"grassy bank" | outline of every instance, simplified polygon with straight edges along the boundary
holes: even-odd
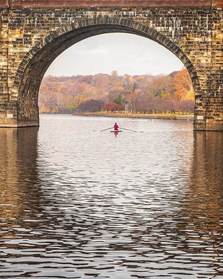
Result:
[[[126,118],[130,118],[149,119],[158,119],[177,120],[191,120],[191,122],[194,118],[194,116],[193,114],[181,113],[156,113],[152,114],[142,113],[135,113],[115,112],[89,112],[87,113],[75,113],[72,115],[83,116],[88,116],[105,117],[109,117]]]

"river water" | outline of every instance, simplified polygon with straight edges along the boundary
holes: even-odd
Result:
[[[40,128],[8,129],[0,129],[0,278],[104,278],[120,279],[141,278],[223,278],[223,133],[207,133],[201,132],[193,133],[191,121],[146,120],[81,117],[62,115],[43,115]],[[117,136],[109,131],[100,132],[101,129],[112,126],[116,120],[125,128],[136,130],[138,133],[124,131]]]

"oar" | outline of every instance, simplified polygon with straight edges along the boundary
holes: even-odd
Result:
[[[99,132],[105,131],[111,129],[113,129],[113,127],[109,127],[109,128],[104,129]]]
[[[134,132],[137,133],[137,131],[129,129],[123,128],[121,128],[121,129]]]

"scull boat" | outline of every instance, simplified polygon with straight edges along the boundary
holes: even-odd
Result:
[[[112,130],[109,132],[114,133],[124,132],[121,130]]]

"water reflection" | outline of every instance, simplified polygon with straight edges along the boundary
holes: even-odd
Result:
[[[202,133],[197,132],[194,136],[194,151],[191,169],[191,180],[189,185],[189,189],[185,197],[185,201],[188,201],[187,206],[184,210],[188,215],[191,221],[194,225],[197,231],[203,232],[207,231],[212,232],[221,232],[222,228],[221,220],[222,222],[223,200],[223,133]]]
[[[0,185],[1,189],[0,196],[0,218],[4,220],[7,223],[16,223],[18,224],[21,219],[26,213],[26,211],[30,211],[30,206],[33,206],[31,202],[33,196],[35,196],[35,201],[38,196],[38,192],[33,192],[34,188],[33,185],[38,182],[37,168],[36,164],[37,154],[37,128],[18,129],[20,130],[12,129],[0,129],[0,163],[1,167],[0,172]]]
[[[128,121],[128,128],[145,130],[143,135],[134,134],[121,135],[116,138],[110,132],[100,137],[90,130],[100,130],[99,120],[93,119],[88,120],[59,119],[48,125],[52,118],[46,118],[40,129],[32,128],[16,130],[0,128],[0,278],[110,278],[114,279],[145,278],[221,278],[223,267],[223,230],[223,133],[192,133],[190,124],[182,122],[142,121]],[[88,132],[81,132],[79,125],[84,126]],[[106,122],[104,126],[111,125]]]
[[[175,219],[177,222],[177,233],[178,237],[177,244],[178,249],[185,252],[185,257],[190,257],[190,261],[200,270],[199,275],[203,278],[222,278],[223,274],[223,261],[222,257],[223,253],[223,169],[223,133],[213,133],[194,132],[194,144],[193,155],[191,165],[191,173],[189,182],[182,200],[181,210]]]

